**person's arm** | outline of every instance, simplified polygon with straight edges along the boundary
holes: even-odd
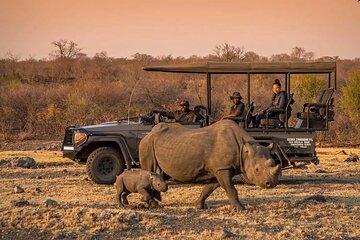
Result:
[[[266,113],[269,109],[273,108],[274,104],[273,106],[274,100],[276,95],[274,94],[273,94],[271,100],[271,104],[267,106],[269,107],[267,107],[261,111],[264,113]]]
[[[152,110],[152,113],[158,113],[162,115],[163,116],[165,116],[171,119],[174,119],[175,117],[173,112],[169,112],[156,110]]]
[[[234,117],[238,117],[242,116],[243,112],[244,112],[245,106],[243,103],[240,103],[236,108],[234,113],[223,116],[222,119],[226,119]]]

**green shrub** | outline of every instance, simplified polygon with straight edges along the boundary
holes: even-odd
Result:
[[[327,82],[325,79],[318,75],[310,75],[304,74],[306,75],[298,75],[294,76],[294,85],[295,86],[291,87],[295,89],[296,98],[302,98],[303,100],[310,101],[316,101],[317,96],[319,95],[321,91],[325,89],[327,86]]]
[[[351,123],[352,123],[359,133],[360,131],[360,71],[356,71],[355,73],[354,71],[346,81],[346,83],[341,89],[343,96],[341,100],[341,105],[344,110],[347,114]]]

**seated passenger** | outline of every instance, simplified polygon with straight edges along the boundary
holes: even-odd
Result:
[[[180,109],[175,111],[169,112],[153,110],[152,112],[155,113],[159,113],[164,116],[168,117],[170,119],[175,119],[176,122],[196,122],[202,120],[203,118],[195,113],[194,111],[189,108],[189,102],[186,100],[182,100],[180,103]]]
[[[286,105],[287,101],[287,94],[285,91],[281,91],[281,85],[279,79],[275,79],[274,84],[273,82],[272,88],[273,94],[270,106],[265,109],[259,114],[254,116],[253,119],[253,127],[258,128],[260,124],[261,119],[265,119],[266,117],[266,113],[270,110],[270,113],[268,114],[268,118],[278,118],[279,113],[273,112],[271,112],[272,109],[280,109],[285,110]]]
[[[230,100],[234,101],[233,102],[233,106],[230,109],[230,110],[229,114],[222,117],[222,119],[229,119],[233,118],[240,117],[243,115],[245,107],[244,103],[240,100],[242,100],[242,98],[239,92],[235,92],[230,96]]]

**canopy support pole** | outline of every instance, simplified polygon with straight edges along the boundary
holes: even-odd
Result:
[[[250,78],[250,73],[248,73],[247,86],[247,97],[248,107],[250,107],[250,80],[251,76]]]
[[[210,125],[209,124],[209,117],[211,114],[211,74],[209,73],[205,74],[207,75],[207,112],[205,122],[206,126]]]

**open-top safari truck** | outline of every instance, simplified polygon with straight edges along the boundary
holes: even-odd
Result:
[[[197,128],[209,125],[209,120],[212,115],[211,88],[213,75],[222,74],[247,74],[247,110],[241,117],[233,119],[261,144],[267,146],[273,143],[272,154],[274,159],[283,169],[294,166],[298,163],[311,163],[318,164],[315,148],[316,131],[328,131],[329,122],[333,120],[334,115],[332,94],[336,88],[336,62],[320,62],[302,63],[298,62],[284,63],[239,63],[217,62],[206,62],[208,63],[173,65],[144,67],[145,71],[199,74],[206,76],[207,102],[207,107],[198,106],[194,109],[205,109],[204,114],[205,121],[199,122],[181,123],[191,128]],[[152,128],[155,124],[164,119],[157,115],[152,118],[140,117],[138,122],[124,121],[118,121],[83,127],[70,126],[66,128],[63,146],[63,155],[76,161],[86,163],[89,176],[92,180],[98,183],[111,183],[115,181],[116,175],[123,171],[125,167],[130,168],[139,164],[138,159],[138,146],[140,141]],[[285,89],[289,97],[285,110],[275,110],[280,113],[276,119],[268,118],[269,112],[267,112],[267,118],[262,120],[260,128],[254,128],[249,125],[251,112],[254,108],[251,97],[254,92],[251,88],[252,78],[250,77],[255,74],[283,74],[285,81]],[[324,89],[319,95],[318,101],[313,103],[304,103],[302,112],[291,113],[291,106],[294,102],[294,96],[291,92],[291,76],[295,74],[325,74],[328,79],[328,88]],[[287,125],[290,117],[296,117],[296,124],[292,126]]]

